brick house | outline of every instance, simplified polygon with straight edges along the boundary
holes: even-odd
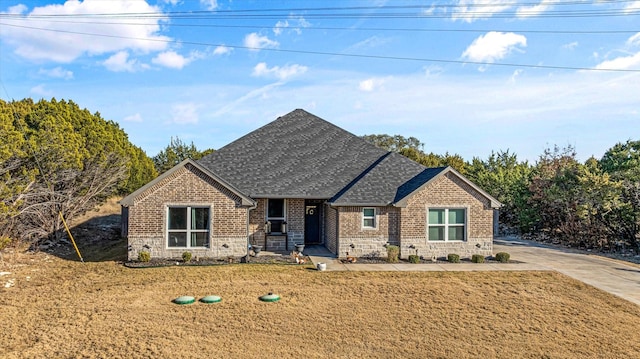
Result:
[[[466,257],[476,254],[492,255],[494,211],[502,204],[450,167],[427,168],[401,155],[383,150],[340,128],[303,110],[296,110],[250,133],[197,161],[185,160],[122,200],[122,233],[128,238],[130,259],[136,258],[140,250],[149,250],[153,257],[179,258],[185,250],[199,257],[245,256],[252,245],[270,251],[291,251],[295,244],[322,245],[337,256],[385,256],[387,244],[400,245],[402,258],[417,253],[428,258],[453,253]]]

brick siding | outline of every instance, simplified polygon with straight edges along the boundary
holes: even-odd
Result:
[[[247,240],[246,223],[247,209],[241,206],[241,199],[220,184],[216,182],[193,166],[186,165],[150,188],[135,199],[133,204],[128,208],[128,225],[129,259],[136,259],[140,250],[148,250],[153,258],[180,258],[184,251],[190,251],[194,257],[212,257],[241,256],[247,254]],[[189,206],[205,206],[210,208],[210,243],[209,248],[188,249],[182,248],[168,248],[166,235],[167,217],[167,208],[174,205]]]
[[[491,255],[493,248],[493,210],[490,205],[490,201],[452,173],[447,173],[416,193],[409,199],[406,207],[401,209],[400,223],[401,233],[401,257],[405,258],[409,255],[417,253],[425,258],[438,257],[443,257],[450,253],[455,253],[463,257],[470,257],[474,254]],[[427,210],[432,207],[443,208],[467,208],[467,240],[460,242],[435,242],[427,240]],[[409,248],[412,244],[415,248]]]
[[[265,238],[265,234],[264,227],[266,219],[267,199],[262,198],[257,200],[257,208],[250,211],[250,222],[249,226],[251,242],[253,244],[263,246],[263,250],[276,251],[284,251],[288,248],[288,250],[293,250],[296,243],[304,243],[304,199],[286,199],[286,212],[287,230],[288,246],[285,242],[285,236],[269,236]]]
[[[343,258],[347,254],[361,257],[363,256],[382,257],[386,257],[386,250],[385,245],[390,244],[395,245],[399,245],[399,208],[387,206],[388,207],[376,207],[376,228],[363,228],[363,207],[339,207],[338,231],[339,241],[338,256]]]
[[[387,207],[376,207],[376,229],[366,229],[362,227],[362,207],[339,207],[338,229],[338,239],[329,241],[327,246],[334,254],[336,250],[330,246],[337,242],[337,255],[343,258],[347,253],[359,257],[367,256],[386,257],[386,244],[400,245],[402,258],[406,258],[411,254],[417,254],[427,258],[442,257],[454,252],[464,258],[474,254],[491,255],[493,248],[493,210],[488,199],[452,173],[447,173],[411,196],[405,208]],[[436,242],[427,240],[427,210],[432,207],[441,208],[465,208],[467,217],[466,241]]]

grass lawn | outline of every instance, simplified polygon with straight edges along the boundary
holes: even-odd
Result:
[[[4,257],[0,270],[12,273],[0,277],[0,285],[13,278],[15,286],[0,289],[0,358],[142,358],[157,357],[212,358],[216,357],[363,358],[640,358],[640,307],[559,274],[551,272],[428,272],[416,273],[394,272],[318,272],[307,267],[288,265],[232,265],[205,267],[177,267],[130,269],[111,261],[81,263],[40,253]],[[177,305],[170,300],[182,295],[200,297],[212,294],[222,296],[222,303]],[[278,293],[283,299],[273,303],[259,302],[258,297],[268,292]]]

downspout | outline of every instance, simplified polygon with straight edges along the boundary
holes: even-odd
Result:
[[[257,207],[257,201],[255,204],[249,207],[247,207],[247,219],[246,221],[247,243],[245,247],[246,249],[246,255],[247,261],[249,256],[250,240],[250,211],[256,209]]]

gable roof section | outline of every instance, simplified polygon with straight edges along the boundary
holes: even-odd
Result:
[[[425,172],[408,182],[403,186],[399,188],[399,192],[403,192],[404,196],[394,203],[395,206],[400,207],[406,206],[408,200],[412,195],[438,178],[447,174],[448,173],[452,173],[465,183],[483,196],[489,199],[492,208],[500,208],[503,204],[476,185],[454,169],[451,166],[443,168],[428,168]],[[428,172],[434,170],[433,174]],[[405,187],[404,190],[400,188]],[[440,170],[436,172],[435,170]]]
[[[230,184],[196,162],[190,159],[185,159],[185,160],[157,177],[153,180],[121,200],[120,205],[127,207],[133,205],[136,198],[158,183],[159,183],[179,169],[188,165],[191,165],[201,171],[212,179],[220,184],[234,194],[241,198],[241,204],[244,206],[250,206],[255,205],[255,201],[240,192]]]
[[[199,160],[200,164],[230,183],[243,193],[253,198],[306,198],[327,199],[333,197],[388,152],[369,143],[357,136],[299,108],[248,134]]]
[[[335,196],[331,201],[334,206],[377,206],[394,204],[408,195],[446,168],[428,168],[397,153],[389,153],[381,161]]]

